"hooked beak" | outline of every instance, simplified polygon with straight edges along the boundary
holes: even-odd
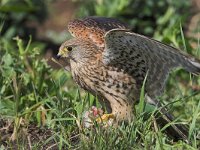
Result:
[[[60,59],[61,57],[62,56],[58,53],[56,56],[57,59]]]
[[[69,57],[67,48],[62,46],[59,48],[59,51],[57,55],[57,59],[64,58],[68,58]]]

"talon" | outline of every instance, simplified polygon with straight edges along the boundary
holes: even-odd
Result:
[[[103,110],[100,108],[95,107],[97,106],[91,106],[93,107],[89,110],[84,112],[83,115],[83,122],[82,122],[84,127],[88,128],[93,126],[94,125],[94,121],[98,122],[97,123],[102,125],[102,123],[104,127],[112,126],[113,124],[114,118],[115,120],[115,115],[113,114],[103,114]]]
[[[103,114],[103,115],[97,118],[96,121],[99,123],[103,122],[107,122],[111,119],[115,119],[115,118],[114,114]]]

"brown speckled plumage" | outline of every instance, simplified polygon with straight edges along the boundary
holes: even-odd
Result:
[[[104,36],[106,32],[110,30],[115,28],[124,29],[128,29],[128,26],[125,24],[117,20],[112,18],[96,17],[88,17],[83,20],[77,19],[70,22],[69,21],[68,28],[69,32],[75,37],[79,37],[85,40],[87,39],[92,41],[93,42],[99,47],[104,48]]]
[[[68,26],[69,32],[75,37],[62,44],[58,54],[64,57],[70,57],[70,65],[73,78],[81,87],[95,95],[96,95],[104,102],[106,102],[108,108],[116,117],[118,121],[128,120],[129,121],[133,120],[133,111],[134,105],[139,99],[140,89],[144,79],[147,74],[147,81],[145,89],[146,92],[147,102],[156,105],[160,104],[156,101],[156,97],[163,93],[165,81],[170,71],[175,68],[181,67],[195,74],[200,74],[200,64],[198,60],[188,55],[183,53],[176,49],[144,36],[128,31],[128,27],[124,24],[114,19],[99,17],[90,17],[85,19],[71,21]],[[177,138],[186,138],[186,135],[180,131],[177,131]],[[70,48],[70,51],[65,55],[65,51],[62,50]],[[167,117],[171,118],[168,114]]]

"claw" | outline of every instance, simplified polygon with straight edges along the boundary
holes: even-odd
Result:
[[[111,119],[115,119],[115,118],[114,114],[103,114],[103,115],[97,118],[96,120],[98,123],[107,122]]]
[[[100,108],[95,107],[97,106],[92,106],[92,108],[90,110],[83,113],[83,126],[87,128],[88,128],[94,125],[95,124],[93,124],[95,120],[98,124],[103,124],[104,127],[111,126],[113,125],[113,122],[115,118],[115,115],[113,114],[103,114],[103,110]]]

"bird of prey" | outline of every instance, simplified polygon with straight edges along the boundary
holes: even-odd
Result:
[[[68,25],[68,31],[75,37],[62,44],[59,50],[58,56],[63,58],[67,61],[69,61],[70,71],[75,82],[87,91],[98,97],[100,101],[106,105],[107,111],[111,114],[104,114],[104,118],[111,115],[116,118],[117,122],[124,121],[130,121],[134,120],[134,116],[133,111],[135,103],[137,103],[139,99],[142,85],[145,78],[147,78],[145,86],[145,96],[147,103],[157,106],[161,106],[159,102],[156,98],[162,94],[164,90],[166,80],[170,71],[175,68],[180,67],[194,74],[200,74],[200,61],[197,59],[189,55],[184,53],[177,49],[150,38],[144,36],[130,31],[127,25],[113,18],[97,17],[90,17],[83,19],[78,19],[71,21]],[[187,139],[187,131],[183,126],[177,125],[173,125],[167,129],[174,139]],[[172,120],[173,118],[165,109],[161,109],[162,119],[161,124],[164,124]]]

